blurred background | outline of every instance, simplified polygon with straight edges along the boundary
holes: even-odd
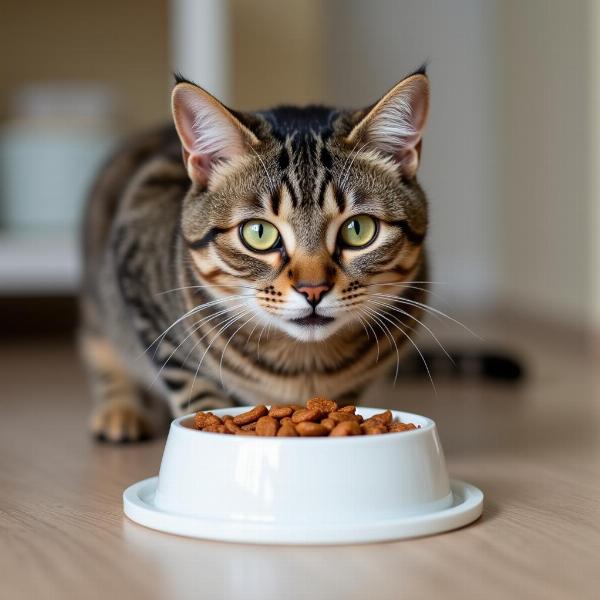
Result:
[[[10,587],[36,590],[29,596],[7,592],[4,597],[73,597],[77,584],[94,597],[122,597],[124,589],[144,590],[138,597],[196,597],[206,577],[222,586],[224,597],[283,598],[306,588],[318,599],[334,584],[338,597],[356,597],[377,578],[388,583],[391,575],[419,597],[472,597],[475,584],[491,588],[485,598],[597,598],[600,411],[600,167],[600,0],[2,0],[0,16],[0,511],[0,556]],[[360,403],[421,413],[436,420],[452,476],[478,485],[486,495],[484,517],[477,525],[449,536],[359,549],[241,548],[161,536],[127,522],[121,514],[121,491],[133,482],[157,473],[165,439],[125,447],[96,444],[85,428],[92,402],[75,347],[76,299],[79,277],[78,224],[84,196],[96,169],[120,138],[168,120],[172,72],[178,70],[235,108],[252,110],[280,103],[326,103],[356,108],[369,104],[427,60],[433,98],[419,176],[431,202],[429,246],[433,270],[432,303],[483,336],[481,340],[446,318],[426,321],[450,350],[515,358],[528,374],[516,384],[481,376],[481,363],[466,360],[459,378],[423,329],[419,344],[432,351],[437,395],[427,377],[381,378]]]
[[[85,192],[96,169],[112,146],[126,134],[167,120],[173,70],[179,70],[237,109],[257,109],[279,103],[325,103],[354,107],[370,104],[402,77],[427,60],[432,87],[431,119],[425,139],[420,177],[431,202],[430,245],[437,304],[475,321],[511,322],[559,332],[583,348],[592,348],[600,325],[600,244],[596,235],[600,221],[600,175],[596,164],[600,148],[600,73],[594,67],[600,57],[600,6],[593,0],[452,0],[287,0],[107,0],[103,2],[4,0],[0,30],[0,318],[2,335],[55,330],[68,333],[74,322],[79,269],[77,225]]]

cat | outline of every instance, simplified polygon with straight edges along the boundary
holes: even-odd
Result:
[[[429,80],[423,67],[393,86],[381,99],[364,110],[284,106],[252,114],[229,109],[197,85],[177,75],[172,95],[173,126],[141,135],[120,149],[101,171],[88,199],[83,228],[84,272],[81,299],[81,347],[95,400],[90,429],[99,438],[114,442],[136,441],[153,434],[147,399],[164,398],[173,416],[234,405],[276,402],[302,404],[317,393],[344,403],[355,402],[371,379],[398,362],[425,307],[427,272],[425,245],[428,219],[427,198],[417,179],[423,134],[428,115]]]

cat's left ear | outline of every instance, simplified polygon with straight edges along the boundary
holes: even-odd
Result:
[[[181,81],[175,87],[172,94],[172,112],[176,128],[183,147],[183,157],[190,179],[203,186],[207,185],[216,165],[223,161],[230,161],[237,157],[249,152],[248,146],[255,146],[259,144],[257,137],[228,109],[210,94],[201,88],[186,81]]]
[[[422,136],[427,121],[429,101],[429,84],[427,76],[420,72],[407,77],[397,84],[363,115],[346,138],[346,142],[355,147],[365,144],[365,148],[372,147],[391,157],[398,164],[403,175],[412,178],[416,173],[419,162]]]

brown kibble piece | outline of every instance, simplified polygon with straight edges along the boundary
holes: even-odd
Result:
[[[326,436],[329,434],[329,431],[321,424],[308,421],[302,421],[296,425],[296,430],[299,435],[303,437]]]
[[[275,436],[279,428],[279,423],[275,417],[269,416],[263,416],[257,421],[255,431],[258,436]]]
[[[235,434],[243,430],[234,423],[233,418],[231,418],[224,421],[224,426],[230,433]]]
[[[202,431],[216,433],[229,433],[225,426],[226,425],[214,423],[216,424],[211,424],[203,428]]]
[[[267,415],[268,411],[267,407],[264,405],[258,405],[248,411],[235,416],[233,419],[234,423],[239,426],[245,425],[254,421],[256,421],[261,417]]]
[[[351,421],[358,422],[358,416],[347,412],[336,411],[329,414],[328,417],[336,422],[336,423],[346,421]]]
[[[337,403],[331,400],[321,397],[315,397],[308,400],[306,404],[306,409],[314,409],[318,410],[322,413],[328,414],[337,410]]]
[[[330,436],[334,437],[338,436],[342,436],[361,435],[362,433],[360,425],[355,421],[343,421],[338,423],[330,433]]]
[[[320,424],[324,426],[330,433],[337,424],[334,420],[329,418],[326,418],[322,420]]]
[[[353,435],[375,435],[413,430],[420,427],[412,423],[403,423],[394,419],[390,409],[364,420],[362,415],[356,413],[356,406],[349,405],[338,408],[336,402],[320,397],[314,397],[307,401],[307,408],[296,405],[272,405],[270,410],[264,405],[259,405],[237,416],[225,415],[221,418],[210,412],[200,411],[194,415],[193,427],[206,432],[252,436],[306,437],[325,436],[339,437]]]
[[[195,428],[199,429],[203,429],[208,426],[213,425],[218,425],[222,423],[221,419],[215,415],[209,412],[197,412],[194,418],[194,424]]]
[[[403,423],[398,421],[392,423],[389,427],[388,432],[399,432],[417,429],[417,427],[412,423]]]
[[[272,406],[268,414],[272,417],[279,419],[287,417],[291,417],[294,411],[293,407],[287,406]]]
[[[388,429],[384,424],[375,422],[365,422],[360,426],[362,430],[365,435],[375,435],[387,433]]]
[[[393,417],[390,410],[387,410],[382,413],[377,413],[379,414],[374,415],[364,422],[371,422],[375,421],[380,423],[388,427],[392,422]]]
[[[276,435],[282,437],[297,437],[298,435],[296,429],[290,419],[288,422],[282,424],[278,431]]]
[[[320,419],[322,415],[321,411],[317,409],[302,409],[297,411],[291,416],[293,423],[298,424],[302,422],[311,421],[316,421]]]

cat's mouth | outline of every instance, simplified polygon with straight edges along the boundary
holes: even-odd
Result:
[[[321,326],[326,325],[334,321],[334,317],[328,317],[320,315],[316,313],[313,313],[307,316],[297,319],[290,320],[293,323],[302,326]]]

